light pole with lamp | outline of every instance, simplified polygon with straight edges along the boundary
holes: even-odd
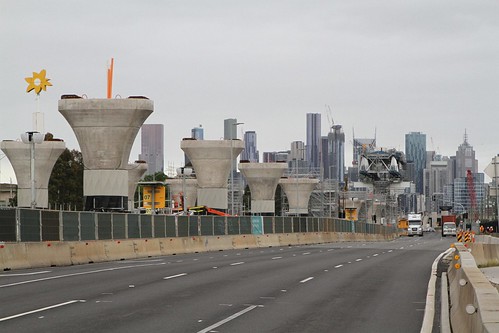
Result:
[[[245,124],[242,122],[237,122],[232,124],[233,127],[234,125],[235,131],[231,130],[230,140],[231,145],[230,154],[230,184],[231,198],[230,215],[234,215],[234,183],[233,185],[234,179],[233,174],[235,167],[234,169],[233,144],[233,140],[238,138],[237,137],[237,126],[240,125]],[[235,132],[235,135],[232,134]]]
[[[31,188],[31,209],[35,209],[37,204],[36,201],[35,175],[35,144],[40,144],[44,141],[45,135],[35,131],[23,133],[22,132],[21,137],[22,142],[26,144],[30,144],[30,166]]]
[[[181,175],[182,179],[182,202],[183,200],[182,206],[184,214],[185,215],[187,215],[187,205],[186,200],[187,198],[185,186],[186,178],[192,174],[192,168],[186,167],[181,167],[177,169],[177,175]]]

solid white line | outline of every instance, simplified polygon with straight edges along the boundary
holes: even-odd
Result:
[[[198,333],[205,333],[209,332],[213,329],[218,327],[242,315],[258,307],[256,305],[252,305],[247,308],[236,313],[212,325],[202,330],[197,332]]]
[[[46,307],[26,312],[15,315],[13,315],[8,317],[0,318],[0,322],[20,317],[39,312],[59,307],[79,302],[86,302],[83,300],[72,300],[67,302],[66,302]]]
[[[339,265],[334,266],[334,268],[339,268],[344,266],[341,264]]]
[[[21,273],[5,274],[1,274],[0,277],[19,276],[27,276],[40,274],[49,273],[52,271],[38,271],[40,272],[25,273]]]
[[[244,262],[238,262],[230,264],[232,266],[244,264]]]
[[[162,278],[166,280],[175,278],[187,275],[187,273],[179,273],[181,274],[177,274],[172,276],[169,276]]]
[[[309,277],[305,279],[300,281],[300,283],[304,283],[309,281],[315,278],[313,277]]]
[[[147,264],[128,266],[124,266],[105,269],[89,271],[62,275],[37,279],[13,283],[2,285],[0,285],[0,288],[2,288],[32,283],[56,279],[83,275],[99,273],[104,272],[118,270],[134,268],[150,266],[163,265],[166,263],[156,263],[154,264]]]
[[[281,259],[283,258],[281,257],[273,257],[272,260]]]

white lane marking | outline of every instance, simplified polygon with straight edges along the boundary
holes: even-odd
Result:
[[[387,251],[390,253],[394,251],[392,250]]]
[[[373,258],[374,257],[378,256],[378,254],[373,254]]]
[[[24,316],[31,314],[36,313],[55,308],[60,307],[71,304],[81,302],[85,302],[85,300],[73,300],[66,302],[57,304],[34,310],[14,315],[2,318],[0,318],[0,322]]]
[[[24,273],[20,273],[4,274],[0,274],[0,277],[19,276],[27,276],[41,274],[49,273],[52,271],[40,271],[38,272]]]
[[[215,266],[211,268],[216,269],[219,267]]]
[[[360,259],[356,259],[356,262],[362,261],[362,259],[358,258]]]
[[[341,264],[334,266],[334,268],[339,268],[344,266]]]
[[[273,257],[272,260],[282,259],[284,257]]]
[[[302,255],[308,255],[312,253],[309,252],[304,252],[306,253],[302,253]]]
[[[181,274],[171,275],[173,276],[169,276],[162,278],[166,280],[175,278],[187,275],[187,273],[179,273]]]
[[[400,249],[404,249],[404,247],[400,247]],[[390,252],[389,250],[388,252]]]
[[[238,262],[230,264],[230,266],[234,266],[244,264],[244,262]]]
[[[328,249],[327,251],[329,252],[335,250],[333,249]]]
[[[207,333],[211,331],[211,330],[220,326],[230,321],[235,319],[240,316],[258,307],[256,305],[252,305],[248,307],[224,319],[204,329],[197,332],[198,333]]]
[[[305,279],[300,281],[300,283],[305,283],[315,278],[313,277],[309,277]]]
[[[56,279],[69,277],[76,276],[106,272],[117,270],[128,269],[142,267],[150,266],[165,265],[165,263],[156,263],[152,264],[147,264],[128,266],[115,267],[111,268],[97,270],[68,274],[55,276],[36,279],[13,283],[2,285],[0,285],[0,288],[10,287],[20,285],[38,282]]]

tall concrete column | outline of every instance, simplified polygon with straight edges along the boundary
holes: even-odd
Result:
[[[178,178],[166,179],[165,182],[168,186],[170,193],[170,200],[175,203],[178,208],[182,206],[181,198],[183,195],[186,202],[186,207],[192,207],[196,205],[197,195],[197,180],[194,178],[185,178],[185,184],[183,178]]]
[[[287,167],[287,163],[239,163],[239,169],[247,181],[251,191],[251,213],[275,213],[275,192],[280,179]]]
[[[235,160],[244,148],[244,143],[240,140],[188,140],[184,139],[181,143],[181,148],[186,154],[192,164],[196,174],[198,185],[197,195],[198,205],[203,205],[211,208],[224,209],[228,209],[228,192],[227,185],[231,167],[231,157]]]
[[[285,193],[288,200],[289,206],[289,214],[308,214],[308,205],[311,194],[316,185],[319,181],[318,179],[306,178],[301,178],[291,177],[289,178],[284,178],[280,179],[279,183],[282,187]]]
[[[128,205],[128,160],[133,143],[138,132],[143,123],[153,111],[153,101],[143,98],[111,99],[96,99],[68,98],[63,97],[59,102],[59,111],[66,119],[72,128],[80,145],[85,166],[83,190],[85,198],[85,210],[103,209],[108,210],[126,210]]]
[[[134,198],[138,183],[142,177],[146,172],[148,168],[148,164],[143,161],[137,161],[132,164],[128,164],[127,168],[128,172],[128,209],[130,210],[134,209]]]
[[[31,149],[30,145],[19,141],[1,141],[0,147],[9,160],[15,172],[18,184],[17,201],[18,199],[18,207],[31,207]],[[66,147],[64,141],[44,141],[39,144],[35,144],[35,170],[36,208],[48,208],[48,184],[52,170],[57,160]]]

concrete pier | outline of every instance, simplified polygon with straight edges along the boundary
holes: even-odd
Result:
[[[316,185],[319,181],[318,179],[306,178],[299,178],[291,177],[289,178],[281,178],[279,182],[283,189],[285,193],[288,200],[289,205],[289,209],[288,214],[303,214],[308,215],[308,205],[311,194]]]
[[[130,210],[134,209],[134,197],[138,183],[142,177],[146,172],[148,168],[148,164],[143,161],[137,161],[132,164],[128,164],[128,208]]]
[[[247,181],[251,191],[251,213],[275,213],[275,192],[280,179],[287,167],[287,163],[239,163],[239,169]]]
[[[128,160],[133,143],[138,132],[143,123],[153,111],[153,102],[143,97],[122,99],[84,99],[71,96],[67,97],[63,96],[59,103],[59,111],[66,119],[72,128],[79,143],[85,165],[84,182],[85,210],[103,209],[108,210],[126,210],[128,205]]]
[[[175,207],[182,207],[181,197],[185,191],[185,196],[184,200],[186,201],[186,207],[192,207],[196,205],[197,195],[197,188],[198,190],[197,181],[195,178],[185,178],[185,189],[184,187],[182,178],[166,179],[165,181],[170,191],[170,199],[175,203]]]
[[[197,195],[198,205],[204,205],[211,208],[224,209],[228,209],[228,192],[227,185],[231,167],[231,158],[235,160],[244,148],[244,143],[240,140],[192,140],[184,139],[181,143],[181,148],[186,154],[192,164],[196,174],[198,185]]]
[[[31,207],[31,155],[30,153],[31,149],[30,144],[26,144],[20,141],[1,141],[0,148],[8,158],[15,172],[18,184],[18,190],[17,195],[18,207]],[[64,141],[44,141],[39,144],[35,144],[35,170],[36,208],[48,208],[48,184],[52,170],[58,158],[66,148]]]

